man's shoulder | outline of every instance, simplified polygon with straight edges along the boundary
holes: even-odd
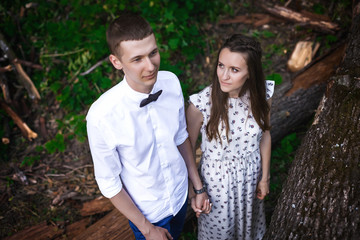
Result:
[[[121,102],[120,98],[125,94],[122,94],[123,91],[122,82],[121,82],[111,88],[101,95],[91,106],[87,114],[86,119],[88,120],[101,118],[101,116],[105,115],[109,112],[111,112],[113,108]]]
[[[176,89],[181,88],[179,79],[178,78],[175,74],[169,71],[159,71],[157,81],[160,87],[164,89]]]
[[[174,79],[178,80],[177,76],[173,73],[169,71],[167,71],[161,70],[163,71],[159,71],[158,74],[158,80],[169,79]]]

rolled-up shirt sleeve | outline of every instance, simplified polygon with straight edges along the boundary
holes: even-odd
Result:
[[[178,85],[180,89],[179,97],[181,100],[181,105],[179,109],[179,128],[177,133],[175,137],[175,142],[177,146],[178,146],[185,142],[185,141],[188,137],[187,127],[186,122],[185,112],[184,99],[182,93],[180,84],[178,84]]]
[[[102,194],[107,198],[111,198],[121,191],[122,187],[122,183],[120,178],[120,174],[122,170],[121,160],[115,146],[112,146],[110,139],[105,137],[107,129],[98,125],[100,124],[95,122],[87,120],[87,130],[90,149],[93,160],[95,178]]]

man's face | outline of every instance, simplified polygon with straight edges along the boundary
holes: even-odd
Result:
[[[132,89],[139,92],[145,93],[149,93],[156,81],[159,68],[160,64],[160,57],[156,43],[154,34],[152,34],[147,37],[141,40],[137,40],[125,41],[121,42],[118,51],[119,57],[110,54],[110,60],[116,69],[122,69],[126,77],[127,82]]]

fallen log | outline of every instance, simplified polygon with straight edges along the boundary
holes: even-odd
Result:
[[[296,12],[288,8],[276,5],[273,7],[271,7],[263,2],[262,2],[258,4],[265,10],[271,14],[275,15],[276,16],[284,18],[290,21],[300,23],[304,25],[308,26],[316,30],[327,33],[334,33],[340,29],[338,25],[328,20],[325,20],[323,16],[315,14],[311,14],[307,12],[303,12],[303,13]]]
[[[253,25],[254,27],[258,27],[269,23],[270,22],[277,22],[281,21],[281,19],[273,17],[268,14],[256,13],[252,13],[254,14],[236,16],[233,18],[220,20],[218,23],[219,24],[230,24],[237,23]]]
[[[110,211],[114,209],[114,207],[110,200],[107,198],[101,196],[100,198],[97,198],[91,201],[87,202],[84,203],[82,208],[80,211],[81,216],[89,216],[100,213]]]
[[[64,232],[64,230],[59,228],[59,227],[53,225],[49,225],[48,226],[46,222],[41,223],[41,224],[34,226],[28,228],[11,236],[12,237],[5,238],[5,240],[22,240],[35,239],[40,240],[55,239],[56,237],[60,237]]]
[[[127,218],[123,215],[116,209],[114,209],[108,214],[89,227],[84,231],[80,234],[75,237],[74,236],[74,240],[92,240],[105,239],[109,240],[122,239],[126,239],[130,240],[135,239],[134,235],[129,225]]]
[[[330,77],[334,72],[336,68],[340,63],[344,54],[344,45],[341,45],[330,53],[314,61],[300,73],[291,81],[286,81],[276,87],[272,102],[271,117],[271,123],[272,127],[271,134],[273,143],[277,142],[290,133],[296,130],[298,127],[307,122],[312,118],[326,89],[326,84]]]
[[[7,105],[4,101],[0,100],[0,105],[5,111],[13,120],[17,126],[18,126],[24,137],[31,141],[33,139],[37,138],[38,135],[30,129],[26,123],[22,121],[20,117]]]
[[[65,231],[66,239],[72,239],[80,234],[85,231],[87,227],[90,223],[91,221],[91,217],[88,217],[81,220],[70,225],[65,227]]]

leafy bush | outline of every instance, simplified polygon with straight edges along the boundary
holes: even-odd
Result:
[[[105,61],[91,73],[84,76],[80,75],[109,54],[105,38],[106,26],[123,11],[128,11],[140,14],[148,20],[153,28],[161,54],[161,69],[172,71],[177,75],[181,75],[183,91],[187,92],[191,80],[190,75],[185,72],[187,66],[197,55],[201,54],[205,44],[204,36],[201,35],[201,25],[206,22],[214,22],[219,15],[226,12],[230,12],[229,5],[219,0],[214,1],[200,0],[181,0],[177,1],[163,0],[121,0],[109,0],[103,3],[95,0],[78,0],[44,1],[30,2],[21,0],[0,2],[0,26],[4,35],[11,44],[13,49],[20,58],[29,59],[32,54],[37,53],[33,61],[39,62],[43,67],[44,71],[35,71],[31,76],[43,99],[43,105],[47,106],[49,96],[54,96],[57,102],[65,113],[65,118],[57,119],[58,127],[58,133],[53,140],[49,141],[45,147],[49,153],[65,150],[66,139],[75,137],[82,142],[86,139],[86,133],[84,115],[88,108],[101,94],[121,80],[109,63]]]

